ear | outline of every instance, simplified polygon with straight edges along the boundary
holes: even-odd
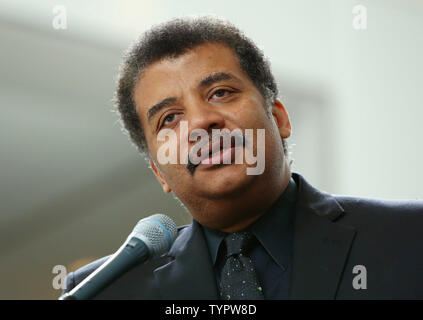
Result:
[[[273,116],[280,133],[281,138],[288,138],[291,134],[291,126],[288,114],[285,109],[281,101],[277,99],[275,99],[272,109],[272,114]]]
[[[168,185],[158,169],[155,165],[153,161],[150,158],[150,166],[157,179],[162,186],[164,192],[167,193],[171,192],[171,188]]]

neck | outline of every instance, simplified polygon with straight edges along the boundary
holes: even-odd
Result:
[[[225,228],[219,229],[222,231],[227,233],[231,233],[236,232],[242,230],[246,228],[257,220],[263,215],[265,211],[260,212],[260,213],[246,219],[241,220],[227,228]]]
[[[228,199],[208,201],[200,206],[194,211],[189,208],[192,215],[199,223],[212,229],[220,230],[224,232],[231,233],[245,229],[259,219],[281,195],[286,189],[289,183],[291,176],[291,172],[288,165],[283,172],[282,179],[280,175],[273,181],[264,181],[264,183],[257,184],[254,188],[251,188],[242,195]]]

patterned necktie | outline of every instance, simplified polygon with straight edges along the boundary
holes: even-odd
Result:
[[[222,270],[220,286],[221,291],[220,292],[221,299],[226,300],[264,300],[262,289],[257,278],[254,266],[250,258],[245,254],[248,254],[248,250],[255,239],[254,235],[250,232],[242,231],[244,232],[235,232],[225,237],[224,242],[225,242],[227,251],[226,260]]]

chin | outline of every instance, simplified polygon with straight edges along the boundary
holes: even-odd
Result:
[[[223,166],[209,170],[203,170],[195,173],[195,179],[197,179],[197,191],[207,198],[214,199],[233,197],[242,193],[247,189],[257,176],[247,175],[246,172],[246,165],[231,164],[233,165]]]

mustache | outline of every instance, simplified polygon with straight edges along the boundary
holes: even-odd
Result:
[[[193,164],[190,160],[190,157],[188,157],[188,162],[186,166],[186,168],[191,175],[192,177],[194,173],[196,168],[198,165]]]
[[[192,162],[193,154],[196,154],[192,151],[197,145],[201,144],[198,149],[197,156],[201,156],[199,154],[205,145],[212,146],[213,142],[218,138],[220,143],[219,146],[219,150],[223,150],[222,149],[224,145],[222,141],[226,139],[230,138],[230,147],[236,147],[236,141],[242,141],[242,147],[245,147],[246,143],[246,139],[243,133],[234,132],[230,133],[224,131],[215,135],[210,138],[205,142],[200,141],[193,145],[188,155],[186,167],[187,171],[192,175],[193,175],[196,169],[201,162],[196,163],[196,164]],[[210,150],[207,156],[210,156],[214,150]]]

